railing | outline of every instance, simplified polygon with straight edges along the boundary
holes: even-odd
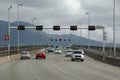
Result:
[[[0,48],[0,56],[7,56],[8,54],[8,50],[7,49],[9,48],[5,47],[1,47],[3,48]],[[33,46],[20,46],[20,52],[26,50],[30,51],[33,50]],[[10,54],[8,55],[17,54],[18,51],[17,47],[11,47]],[[36,46],[35,45],[34,50],[37,49],[39,49],[43,46]]]
[[[105,52],[102,51],[102,47],[95,46],[91,46],[89,50],[96,51],[97,53],[95,54],[101,54],[99,55],[103,54],[104,56],[104,52],[106,56],[108,56],[120,58],[120,48],[116,48],[116,56],[114,56],[114,54],[113,47],[105,47]],[[79,48],[77,49],[83,48],[87,49],[89,47],[87,46],[80,46],[78,45],[76,46],[76,45],[72,47],[74,48]]]

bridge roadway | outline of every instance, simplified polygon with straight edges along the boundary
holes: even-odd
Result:
[[[67,59],[64,55],[66,54],[58,54],[48,53],[47,55],[47,59],[45,60],[40,60],[42,59],[36,60],[35,58],[35,54],[33,54],[30,60],[20,60],[20,59],[13,61],[8,62],[0,65],[0,80],[120,80],[120,68],[118,67],[113,66],[108,64],[97,61],[89,57],[85,56],[85,60],[84,62],[78,61],[72,62],[68,56]]]

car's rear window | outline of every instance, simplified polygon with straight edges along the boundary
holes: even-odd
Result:
[[[80,51],[74,51],[74,54],[82,54],[82,52]]]
[[[21,52],[21,54],[29,54],[29,52]]]

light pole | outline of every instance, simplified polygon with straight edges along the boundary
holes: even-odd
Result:
[[[19,6],[22,6],[22,4],[17,4],[17,17],[18,27],[19,25]],[[18,31],[18,54],[19,52],[19,29]]]
[[[115,37],[116,39],[115,28],[115,0],[113,0],[113,41],[114,53],[114,57],[116,57],[116,42],[115,39],[116,41]]]
[[[80,30],[80,47],[82,47],[82,38],[81,40],[82,36],[81,38],[82,30],[80,28],[79,32]],[[82,24],[83,23],[79,22],[80,26],[82,26]]]
[[[105,46],[106,34],[104,26],[103,29],[103,51],[105,55]]]
[[[11,60],[10,55],[10,11],[12,8],[11,4],[10,7],[8,9],[8,38],[9,36],[8,43],[8,59]]]
[[[33,51],[34,49],[34,40],[35,34],[34,36],[35,30],[33,33]],[[35,26],[34,20],[35,22],[36,18],[35,16],[33,19],[33,26]]]
[[[88,29],[88,41],[89,39],[88,45],[88,49],[90,49],[90,31]],[[90,26],[90,13],[86,13],[88,16],[88,26]]]

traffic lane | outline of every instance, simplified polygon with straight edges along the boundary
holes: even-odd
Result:
[[[54,67],[55,68],[60,71],[66,74],[67,75],[72,76],[72,77],[77,79],[80,80],[78,79],[85,80],[89,80],[87,79],[92,80],[97,80],[95,79],[100,80],[119,80],[120,78],[120,68],[118,67],[117,67],[107,64],[97,61],[86,56],[85,57],[85,62],[77,62],[79,61],[73,62],[69,59],[71,58],[65,58],[62,54],[62,57],[56,57],[56,55],[55,55],[52,60],[51,62]]]
[[[29,62],[29,67],[30,73],[32,73],[37,79],[35,80],[76,80],[70,77],[72,76],[67,76],[60,71],[55,69],[57,68],[52,65],[55,63],[52,62],[50,62],[56,58],[52,56],[56,55],[52,53],[49,54],[48,52],[47,57],[44,61],[44,59],[37,59],[36,61],[35,56],[35,54],[32,59],[33,59],[33,60]],[[55,57],[60,57],[58,56],[57,56]],[[60,56],[62,57],[61,54]]]
[[[32,75],[29,70],[28,68],[29,68],[28,64],[30,60],[31,61],[33,58],[33,56],[37,53],[33,52],[32,53],[31,55],[32,59],[23,59],[21,60],[20,58],[12,61],[10,61],[0,65],[0,80],[31,80],[32,78],[32,76],[30,75]]]
[[[28,64],[29,60],[15,60],[17,61],[12,61],[8,63],[4,64],[0,66],[0,80],[31,80],[32,77],[30,73],[29,74]]]
[[[118,80],[120,79],[119,75],[120,77],[120,69],[117,67],[113,66],[97,61],[86,56],[84,57],[86,57],[85,62],[73,62],[69,59],[71,58],[68,58],[64,57],[64,53],[63,55],[50,54],[49,56],[48,54],[48,58],[47,56],[48,60],[49,68],[54,68],[52,69],[62,74],[64,74],[64,76],[67,76],[63,78],[69,77],[67,78],[69,78],[73,80],[89,80],[87,79],[94,80],[102,80],[100,79],[105,80]],[[35,72],[37,72],[36,70]]]
[[[48,60],[49,56],[46,60],[36,60],[35,57],[31,58],[30,60],[19,60],[13,61],[7,64],[1,65],[0,68],[1,71],[5,73],[1,73],[0,71],[0,80],[74,80],[72,79],[71,78],[66,76],[63,74],[61,74],[61,72],[55,70],[49,63],[49,58]]]
[[[66,76],[60,72],[56,70],[55,69],[55,68],[51,66],[49,60],[48,59],[44,60],[38,60],[40,59],[36,60],[33,60],[33,61],[29,63],[29,69],[32,74],[38,79],[36,80],[74,80],[72,79],[71,78]]]
[[[65,79],[62,79],[66,77],[60,73],[56,71],[50,66],[49,65],[48,59],[44,60],[38,60],[40,59],[36,60],[34,55],[30,60],[25,60],[27,59],[22,60],[18,60],[9,62],[9,63],[1,65],[0,68],[0,72],[1,70],[0,75],[0,80],[63,80]],[[72,79],[68,78],[65,80],[69,79],[70,80]],[[1,73],[2,72],[4,73]]]
[[[29,71],[28,66],[29,68],[28,64],[30,60],[31,62],[32,58],[31,60],[29,59],[25,59],[21,60],[20,58],[12,61],[10,61],[0,65],[0,80],[31,80],[33,76],[31,74]],[[30,57],[32,57],[36,54],[34,53],[30,55],[32,56]]]
[[[47,54],[47,59],[45,60],[37,60],[35,59],[35,55],[29,60],[19,60],[13,61],[7,64],[1,65],[0,68],[0,80],[49,80],[68,80],[97,80],[118,80],[120,79],[119,77],[120,69],[116,67],[106,64],[96,61],[90,58],[85,56],[85,62],[74,62],[70,61],[70,58],[68,58],[64,57],[64,53],[63,55],[49,54]]]

